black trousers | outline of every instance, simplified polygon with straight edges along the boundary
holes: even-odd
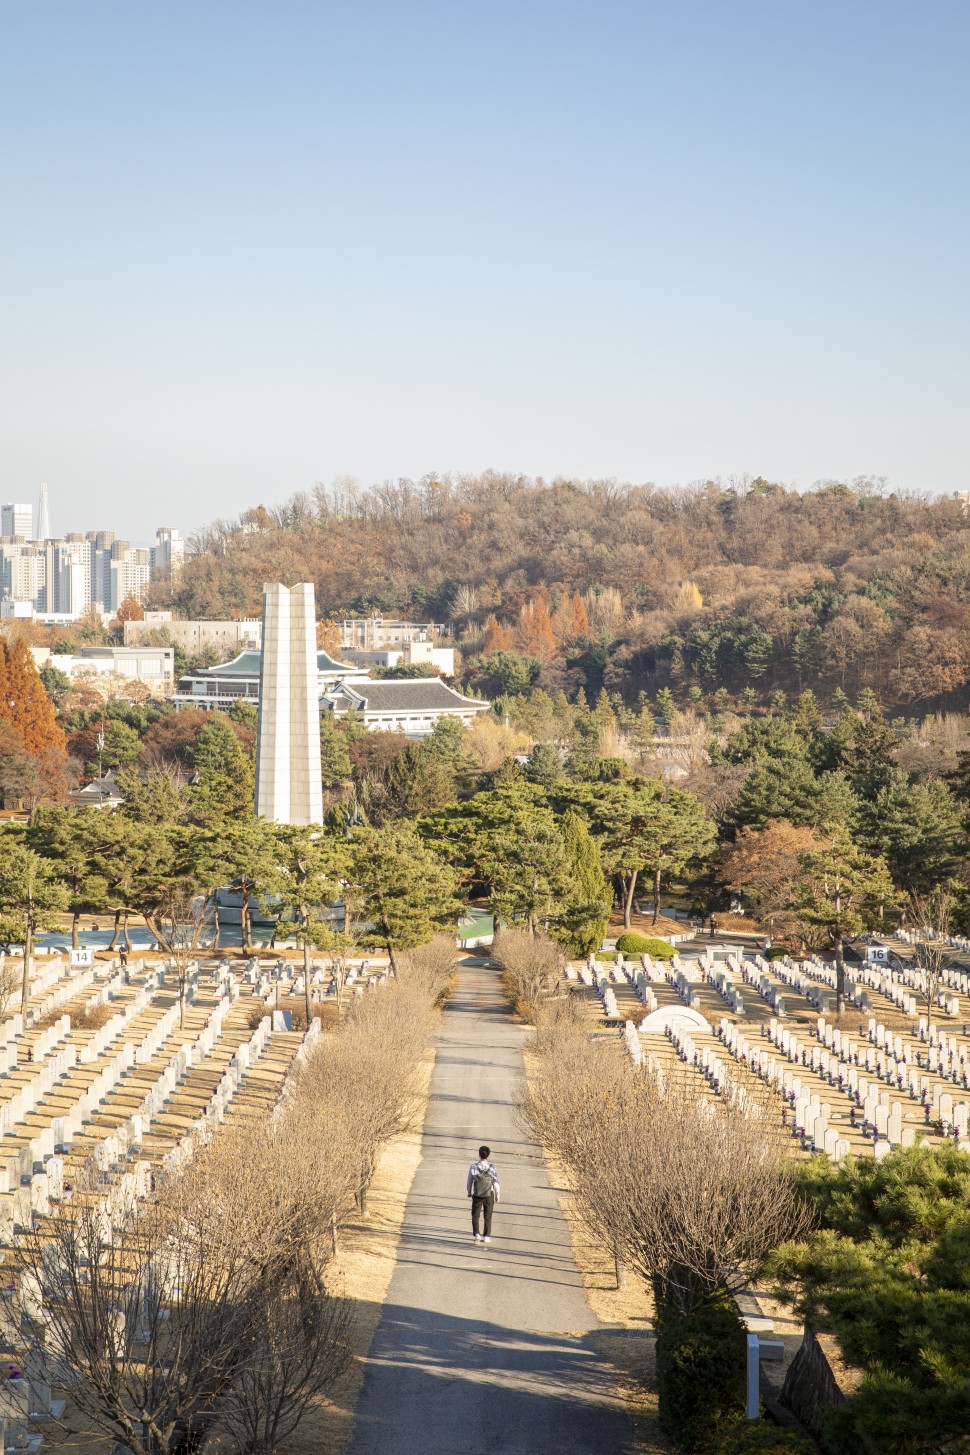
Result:
[[[490,1236],[493,1212],[495,1200],[493,1196],[484,1197],[472,1196],[472,1231],[477,1235],[480,1231],[480,1222],[484,1224],[483,1231],[485,1236]]]

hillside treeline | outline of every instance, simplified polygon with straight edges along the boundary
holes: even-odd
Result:
[[[970,522],[957,500],[887,493],[882,481],[831,482],[804,493],[760,479],[670,489],[559,479],[552,482],[490,472],[481,475],[403,480],[364,491],[350,485],[319,488],[272,509],[259,507],[200,531],[178,581],[156,587],[156,605],[172,605],[191,617],[229,617],[258,612],[263,581],[313,579],[322,616],[378,612],[446,622],[462,650],[464,681],[492,693],[522,690],[522,684],[592,694],[605,687],[632,702],[639,692],[671,688],[677,696],[724,690],[756,700],[812,685],[823,694],[873,689],[885,707],[965,704],[970,674]]]

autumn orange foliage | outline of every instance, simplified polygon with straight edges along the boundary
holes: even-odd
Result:
[[[734,844],[725,852],[717,877],[725,886],[740,892],[755,905],[762,915],[783,910],[788,903],[800,871],[799,856],[821,847],[821,841],[811,828],[794,826],[785,820],[771,820],[761,829],[746,827],[741,829]]]
[[[551,620],[552,629],[558,642],[564,645],[572,645],[588,638],[590,631],[588,615],[585,604],[578,590],[562,597],[554,610]]]
[[[3,639],[0,643],[0,722],[4,729],[0,743],[0,755],[28,760],[41,797],[61,798],[68,789],[66,737],[56,720],[53,704],[44,688],[30,652],[22,640]]]
[[[513,651],[515,644],[515,635],[511,628],[499,622],[494,614],[490,614],[486,621],[482,649],[483,655],[492,655],[501,651]]]
[[[556,655],[557,645],[545,599],[541,595],[522,607],[516,636],[516,645],[523,655],[530,656],[541,662],[549,661]]]
[[[328,653],[335,660],[341,660],[341,638],[340,629],[336,621],[328,618],[323,618],[317,623],[316,636],[317,650]]]

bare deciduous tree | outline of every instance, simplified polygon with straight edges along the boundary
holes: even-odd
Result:
[[[528,1127],[567,1164],[582,1210],[613,1251],[652,1284],[657,1300],[689,1315],[720,1291],[737,1292],[747,1286],[772,1248],[802,1231],[806,1216],[796,1195],[785,1143],[754,1106],[709,1095],[688,1076],[661,1081],[624,1059],[614,1043],[560,1030],[537,1037],[538,1069],[525,1094],[521,1110]]]
[[[542,1001],[554,990],[560,976],[562,967],[562,950],[553,940],[543,935],[532,935],[524,931],[504,928],[495,938],[492,949],[492,955],[502,968],[505,986],[513,1005],[530,1023],[535,1021]]]
[[[924,894],[912,894],[909,905],[909,916],[915,932],[914,959],[922,975],[921,998],[925,1004],[928,1018],[932,1018],[940,991],[945,982],[945,973],[953,958],[948,941],[950,937],[955,900],[953,893],[945,886],[938,886]]]

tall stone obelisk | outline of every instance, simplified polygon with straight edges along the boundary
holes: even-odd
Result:
[[[256,774],[256,813],[270,821],[303,825],[322,821],[322,788],[314,588],[309,582],[289,588],[276,583],[264,585]]]

